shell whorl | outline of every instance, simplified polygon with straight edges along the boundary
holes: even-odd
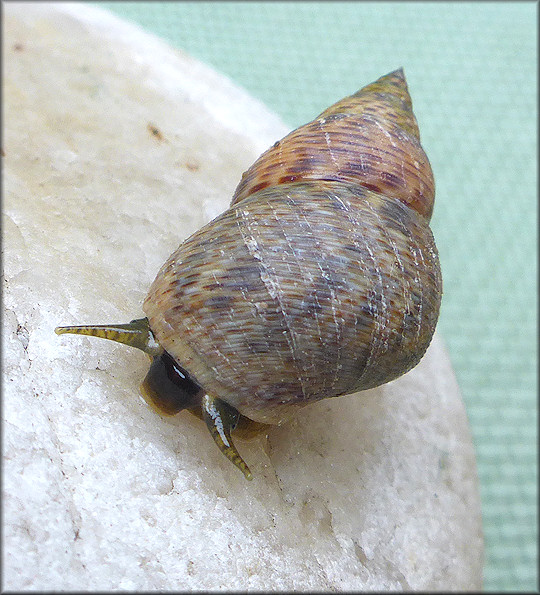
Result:
[[[381,78],[350,96],[343,99],[327,109],[311,122],[298,128],[268,149],[243,175],[232,200],[233,206],[261,189],[287,183],[311,180],[331,180],[356,184],[383,195],[396,198],[430,220],[435,192],[432,170],[420,143],[419,133],[403,70],[399,69]]]
[[[442,286],[437,250],[428,224],[433,205],[434,187],[431,169],[419,142],[418,129],[402,71],[395,71],[331,107],[312,122],[296,130],[264,153],[242,177],[229,209],[186,240],[163,265],[151,287],[143,307],[152,330],[161,346],[212,396],[226,401],[246,417],[264,423],[280,423],[298,408],[318,399],[343,395],[383,384],[405,373],[419,362],[431,340],[438,317]]]

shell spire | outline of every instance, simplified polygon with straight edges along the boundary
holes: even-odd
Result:
[[[272,146],[245,172],[233,198],[233,205],[264,188],[296,182],[319,180],[342,182],[354,184],[386,196],[396,198],[429,220],[432,214],[435,190],[433,175],[429,161],[420,143],[419,132],[403,69],[399,69],[380,78],[325,110],[311,122],[298,128]]]

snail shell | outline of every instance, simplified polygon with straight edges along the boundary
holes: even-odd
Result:
[[[439,313],[442,283],[437,251],[429,225],[434,199],[434,182],[429,162],[422,148],[403,71],[399,69],[333,105],[308,124],[298,128],[265,152],[243,176],[228,210],[183,242],[164,264],[150,288],[142,308],[148,317],[120,325],[58,327],[55,332],[80,334],[112,339],[146,351],[153,360],[141,390],[148,402],[164,415],[173,415],[186,408],[202,416],[219,448],[251,480],[251,473],[233,445],[230,432],[238,426],[244,433],[260,424],[279,424],[308,403],[375,387],[402,375],[418,363],[431,341]]]
[[[295,130],[263,154],[243,176],[228,210],[187,239],[163,265],[151,287],[143,307],[158,343],[211,395],[226,402],[243,415],[255,421],[277,424],[310,402],[372,388],[402,375],[418,363],[431,341],[439,313],[442,285],[438,256],[429,224],[434,198],[434,182],[429,162],[422,148],[403,72],[398,69],[324,111],[317,119]]]

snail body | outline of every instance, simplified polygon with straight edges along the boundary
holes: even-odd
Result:
[[[201,413],[222,452],[250,478],[251,474],[232,443],[230,432],[244,418],[265,424],[279,424],[308,403],[368,389],[395,379],[415,366],[426,351],[435,329],[443,289],[436,246],[429,225],[434,199],[434,181],[429,162],[421,146],[403,71],[395,71],[330,107],[311,122],[295,130],[260,156],[242,177],[229,209],[184,241],[161,268],[142,306],[147,317],[126,325],[93,327],[61,327],[56,330],[111,338],[145,350],[152,358],[152,366],[142,388],[144,396],[162,413],[171,415],[185,408]]]

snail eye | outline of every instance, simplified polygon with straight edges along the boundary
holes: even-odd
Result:
[[[154,357],[149,370],[140,388],[142,395],[150,406],[160,414],[170,416],[176,414],[184,409],[200,405],[203,392],[202,388],[189,377],[186,371],[182,369],[168,353],[165,352],[158,356]]]

